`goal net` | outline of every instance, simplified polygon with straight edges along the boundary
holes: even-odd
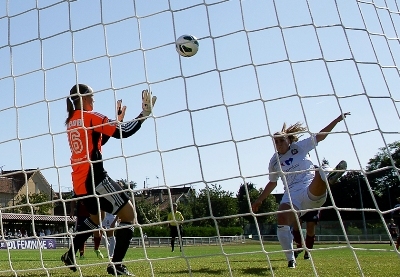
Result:
[[[68,224],[70,198],[65,195],[72,190],[70,156],[65,125],[66,100],[73,85],[83,82],[94,89],[94,110],[116,119],[116,101],[122,99],[127,108],[125,121],[133,120],[141,110],[141,91],[148,88],[158,97],[153,113],[134,136],[124,140],[110,140],[103,148],[104,165],[111,178],[132,184],[126,188],[137,206],[136,237],[123,262],[133,271],[148,276],[252,276],[252,261],[245,258],[249,254],[263,260],[256,265],[260,272],[274,276],[287,266],[283,252],[277,243],[274,224],[253,223],[261,217],[249,210],[248,204],[254,201],[249,187],[244,188],[247,210],[236,209],[237,195],[242,184],[253,184],[257,190],[263,188],[269,181],[268,162],[275,152],[272,135],[281,130],[283,123],[303,122],[308,129],[303,138],[319,131],[341,113],[351,112],[310,155],[318,166],[325,158],[334,166],[341,160],[347,160],[349,174],[358,178],[360,190],[368,196],[373,206],[365,208],[356,191],[353,205],[336,204],[341,192],[328,190],[328,203],[321,209],[333,211],[343,244],[314,249],[311,254],[345,248],[349,250],[355,272],[363,277],[366,266],[358,250],[374,250],[391,254],[390,259],[398,263],[396,248],[359,246],[354,244],[355,240],[389,242],[387,221],[393,211],[394,202],[382,209],[376,201],[377,191],[368,180],[367,164],[380,149],[390,152],[389,144],[400,139],[398,102],[400,89],[399,61],[400,57],[399,29],[400,23],[399,4],[394,0],[297,0],[230,0],[181,1],[107,0],[40,0],[8,1],[0,2],[0,61],[0,85],[1,89],[0,116],[4,126],[0,136],[1,169],[25,173],[27,185],[20,191],[5,190],[3,197],[13,195],[2,206],[1,213],[13,213],[20,205],[10,200],[21,194],[45,192],[29,180],[31,169],[39,170],[44,179],[40,180],[53,190],[47,201],[61,208],[65,217],[62,230],[48,237],[72,239],[73,231]],[[22,263],[12,248],[0,254],[8,262],[0,266],[0,275],[63,276],[69,273],[59,260],[62,251],[56,253],[42,248],[35,251],[38,263]],[[187,225],[190,239],[175,243],[184,245],[182,252],[169,252],[169,232],[152,241],[146,230],[167,228],[166,213],[178,201]],[[191,58],[181,57],[175,50],[175,40],[183,34],[195,35],[199,42],[199,52]],[[76,259],[80,276],[102,274],[110,259],[81,261]],[[360,215],[364,228],[355,236],[350,236],[348,224],[342,217],[344,212]],[[382,230],[379,238],[367,236],[365,213],[374,213]],[[205,227],[215,230],[208,235],[209,250],[192,250],[207,243],[195,233]],[[386,167],[372,172],[392,170],[394,183],[399,181],[395,159],[390,157]],[[2,216],[2,245],[7,243],[6,232],[13,225]],[[312,258],[307,267],[311,275],[321,275]],[[242,231],[225,237],[228,227],[240,227]],[[39,232],[32,227],[28,238],[39,241]],[[282,182],[271,194],[280,195],[285,190]],[[273,218],[276,214],[276,208],[260,214]],[[32,217],[38,204],[27,202]],[[155,243],[166,251],[156,252],[151,246]],[[203,205],[186,207],[194,199]],[[241,243],[236,249],[224,240]],[[213,258],[222,264],[213,270]],[[40,224],[33,219],[29,226]]]

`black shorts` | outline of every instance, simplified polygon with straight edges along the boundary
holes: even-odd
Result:
[[[313,210],[315,211],[310,211],[304,214],[304,215],[300,217],[300,220],[304,222],[313,222],[318,223],[319,221],[319,211],[317,210]]]
[[[177,226],[171,226],[170,224],[170,236],[173,238],[178,237],[178,230]],[[181,238],[183,235],[183,230],[182,226],[179,226]]]
[[[95,187],[95,196],[80,199],[83,201],[83,202],[87,210],[90,214],[94,215],[98,214],[101,210],[111,214],[116,215],[120,209],[128,203],[130,199],[128,195],[122,190],[121,186],[110,178],[111,177],[106,176],[104,180]],[[93,189],[88,189],[89,192]]]

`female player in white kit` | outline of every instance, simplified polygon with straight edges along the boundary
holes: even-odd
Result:
[[[299,123],[297,123],[287,128],[285,123],[283,126],[282,131],[274,134],[274,140],[277,152],[272,157],[269,164],[270,180],[261,194],[258,198],[252,205],[252,210],[256,212],[264,199],[267,198],[277,185],[277,182],[280,176],[284,183],[285,192],[279,206],[278,211],[291,210],[291,202],[295,210],[301,210],[317,208],[322,206],[326,200],[327,194],[326,192],[327,184],[333,184],[342,176],[347,166],[346,161],[341,161],[336,167],[334,172],[332,169],[322,168],[316,169],[310,158],[309,152],[321,141],[325,139],[330,131],[350,113],[344,113],[335,119],[317,134],[313,134],[311,137],[298,141],[298,133],[308,130]],[[297,224],[295,212],[290,211],[277,214],[277,233],[278,239],[285,253],[288,263],[288,268],[295,268],[296,264],[293,249],[291,227],[293,224]],[[329,169],[331,173],[327,174]]]
[[[112,258],[114,254],[115,245],[116,241],[114,234],[114,230],[106,230],[104,235],[103,233],[102,238],[102,240],[103,244],[107,250],[109,259],[110,258]],[[116,215],[114,215],[106,212],[104,218],[102,222],[102,227],[105,229],[109,229],[117,227],[118,223],[117,224],[118,218]]]

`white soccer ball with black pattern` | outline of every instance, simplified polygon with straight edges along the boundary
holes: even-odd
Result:
[[[181,35],[176,41],[176,50],[181,56],[185,57],[189,57],[193,56],[198,52],[199,44],[199,43],[196,37],[192,35]]]

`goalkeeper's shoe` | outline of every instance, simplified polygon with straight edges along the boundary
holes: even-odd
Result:
[[[327,177],[328,183],[331,185],[337,182],[340,177],[344,174],[346,169],[347,169],[347,162],[343,160],[335,167],[334,171],[330,172]]]
[[[107,268],[107,273],[115,276],[116,275],[134,276],[135,276],[134,274],[129,272],[125,265],[119,264],[114,265],[110,264]]]
[[[296,264],[295,260],[292,260],[288,262],[288,268],[296,268]]]
[[[105,258],[104,257],[100,250],[98,249],[94,250],[95,254],[96,252],[97,258],[101,259]]]
[[[306,260],[310,259],[309,255],[310,254],[306,251],[304,255],[304,260]]]
[[[70,266],[75,264],[74,263],[73,258],[72,259],[69,255],[68,256],[69,252],[68,250],[66,253],[61,256],[61,260],[65,265],[69,267],[69,269],[73,271],[74,272],[78,271],[77,270],[75,266]]]

